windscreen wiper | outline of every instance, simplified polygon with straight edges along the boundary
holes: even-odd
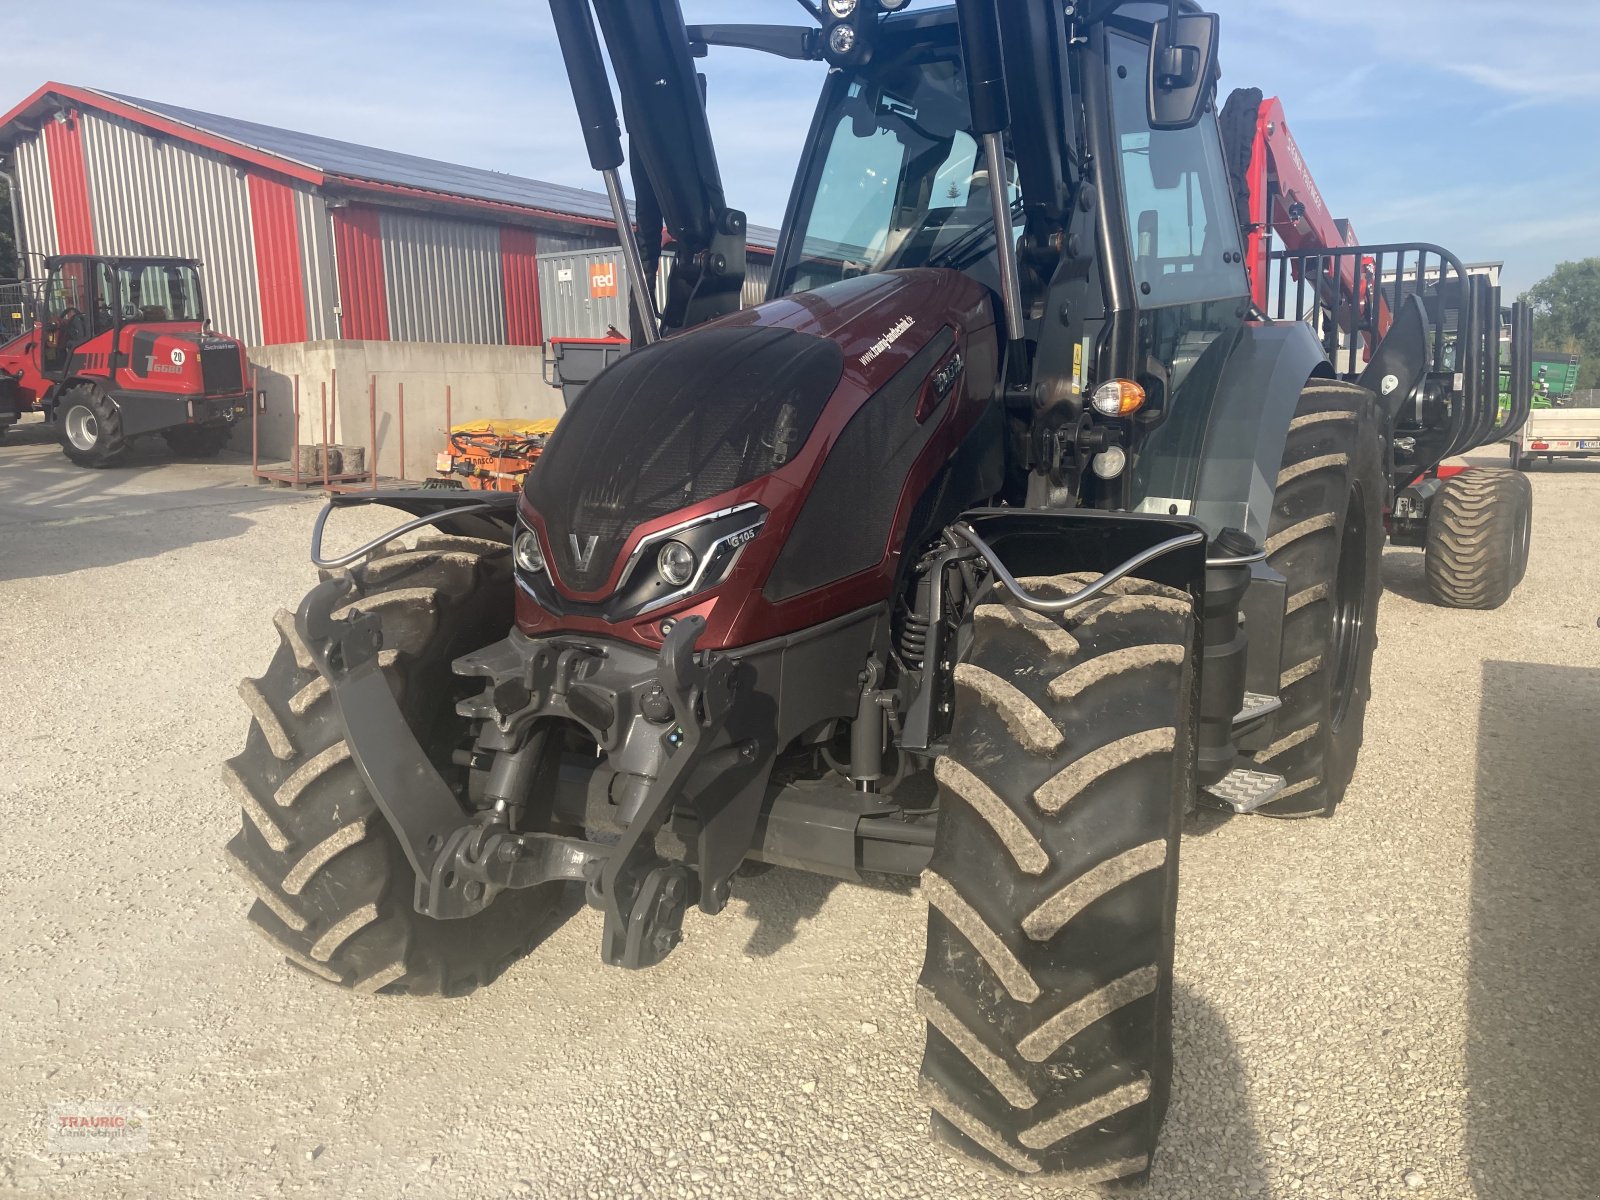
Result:
[[[995,243],[993,218],[986,218],[945,249],[930,257],[926,265],[930,267],[946,267],[958,270],[963,270],[979,261],[994,249]],[[1024,215],[1024,206],[1020,199],[1013,203],[1010,210],[1013,221]]]

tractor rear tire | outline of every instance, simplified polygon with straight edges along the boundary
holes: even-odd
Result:
[[[1429,591],[1435,602],[1444,607],[1492,610],[1506,603],[1526,572],[1532,530],[1532,488],[1523,474],[1500,468],[1474,468],[1446,480],[1436,493],[1430,510],[1425,547],[1425,568]]]
[[[1190,596],[1151,584],[1128,579],[1058,620],[996,600],[977,607],[971,652],[956,672],[957,705],[949,752],[936,763],[941,812],[934,852],[922,886],[931,909],[916,1006],[929,1023],[921,1085],[936,1138],[1000,1170],[1066,1184],[1112,1181],[1147,1174],[1170,1093],[1172,1070],[1172,976],[1180,830],[1195,787],[1196,625]],[[1093,576],[1026,580],[1035,589],[1065,596]]]
[[[207,459],[216,457],[232,438],[233,429],[232,425],[212,426],[192,426],[186,425],[166,429],[162,436],[174,454],[181,457]]]
[[[281,644],[264,677],[243,681],[239,691],[253,717],[243,752],[225,764],[224,777],[243,812],[242,829],[226,846],[229,863],[257,897],[247,917],[289,963],[332,983],[367,993],[456,996],[487,983],[524,954],[544,932],[560,886],[504,892],[483,912],[466,920],[436,921],[414,911],[414,871],[351,758],[338,712],[286,609],[275,617]],[[513,596],[509,547],[493,541],[436,535],[422,540],[415,551],[394,550],[350,570],[358,591],[351,607],[379,615],[383,635],[381,664],[411,727],[446,780],[462,790],[466,771],[450,758],[469,733],[454,704],[474,686],[451,673],[453,659],[505,636],[511,625]]]
[[[55,413],[64,454],[79,466],[101,468],[114,465],[127,454],[128,445],[122,433],[121,415],[114,401],[92,386],[80,385],[68,390],[56,405]]]
[[[1275,817],[1331,816],[1349,786],[1363,739],[1381,585],[1385,486],[1382,437],[1374,394],[1353,384],[1314,379],[1304,390],[1290,427],[1277,481],[1267,543],[1269,565],[1288,581],[1279,684],[1281,700],[1276,740],[1254,756],[1261,770],[1284,776],[1288,787],[1258,812]]]

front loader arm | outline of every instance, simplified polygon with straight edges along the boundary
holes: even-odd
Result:
[[[746,270],[746,223],[744,214],[727,205],[706,112],[701,81],[694,68],[690,40],[678,0],[591,0],[562,0],[550,0],[594,169],[611,173],[622,161],[609,90],[597,49],[590,49],[596,15],[621,95],[623,119],[635,160],[633,173],[640,193],[641,234],[651,265],[642,275],[651,283],[660,231],[643,227],[657,212],[675,242],[675,257],[660,325],[664,333],[695,325],[738,309]],[[620,228],[625,245],[632,241],[631,229]]]

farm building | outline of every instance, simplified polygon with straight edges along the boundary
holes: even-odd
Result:
[[[0,173],[11,180],[19,247],[34,278],[51,254],[170,255],[200,259],[208,313],[216,328],[247,343],[261,402],[234,444],[278,461],[329,437],[364,444],[386,475],[426,478],[450,423],[502,417],[549,418],[563,411],[543,345],[553,337],[593,337],[628,323],[628,309],[610,206],[601,193],[364,146],[84,87],[49,82],[0,118]],[[763,299],[778,232],[752,226],[745,303]]]
[[[538,286],[537,256],[603,248],[617,244],[604,194],[359,145],[79,86],[47,83],[0,118],[0,166],[16,183],[21,246],[35,275],[42,257],[57,253],[166,254],[201,259],[214,324],[256,347],[331,339],[536,346],[546,339]],[[753,229],[752,291],[763,282],[775,234]]]

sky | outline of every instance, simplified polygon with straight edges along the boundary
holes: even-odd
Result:
[[[1283,99],[1288,122],[1335,215],[1349,218],[1365,242],[1434,241],[1468,261],[1505,261],[1507,290],[1525,290],[1562,261],[1600,255],[1600,70],[1591,64],[1600,39],[1600,1],[1579,0],[1212,0],[1222,19],[1223,92],[1252,85]],[[48,80],[80,84],[366,144],[567,184],[594,188],[544,0],[240,0],[219,7],[213,0],[80,0],[71,7],[24,5],[9,19],[0,111]],[[824,68],[733,50],[714,50],[707,64],[711,118],[729,200],[758,224],[778,226]],[[689,21],[795,22],[808,19],[793,0],[681,0]]]

